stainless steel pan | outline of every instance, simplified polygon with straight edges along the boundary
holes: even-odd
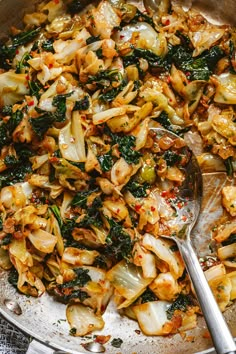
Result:
[[[69,326],[65,320],[65,305],[57,302],[51,297],[46,294],[39,298],[28,298],[19,294],[15,290],[7,281],[7,275],[5,271],[0,270],[0,312],[6,319],[37,340],[31,343],[28,353],[40,353],[44,354],[55,353],[54,349],[63,351],[67,353],[88,353],[82,345],[92,340],[87,337],[83,338],[69,336]],[[109,343],[105,345],[107,354],[119,353],[126,354],[184,354],[190,354],[199,352],[206,353],[213,353],[211,340],[206,336],[207,330],[203,318],[199,317],[197,328],[189,332],[185,340],[178,334],[166,337],[147,337],[139,334],[137,322],[121,317],[116,311],[114,306],[111,302],[104,316],[106,326],[100,334],[110,335],[114,338],[121,338],[123,343],[120,349],[112,347]],[[234,181],[227,180],[225,172],[204,174],[204,197],[201,215],[194,232],[194,244],[200,257],[209,253],[210,230],[222,213],[220,205],[220,195],[222,187],[227,184],[233,184]],[[236,23],[234,12],[236,5],[236,0],[193,0],[191,5],[196,8],[208,18],[217,23]],[[36,1],[28,0],[0,0],[0,38],[9,26],[19,23],[24,11],[32,7]],[[223,313],[234,336],[236,336],[236,303]],[[191,3],[187,0],[179,1],[182,6],[189,7]],[[192,139],[190,135],[189,139],[190,143]]]

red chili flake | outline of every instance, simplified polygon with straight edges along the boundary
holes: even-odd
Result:
[[[167,19],[164,24],[164,25],[168,26],[170,24],[170,20],[168,19]]]
[[[34,105],[34,101],[33,100],[29,102],[28,101],[28,106],[33,106]]]
[[[124,37],[124,35],[120,35],[120,39],[123,39]]]
[[[101,305],[101,311],[104,312],[106,308],[105,307],[104,305]]]
[[[19,54],[19,50],[16,50],[16,54]]]
[[[54,0],[55,5],[56,4],[59,4],[59,0]]]
[[[47,198],[45,201],[45,204],[49,204],[49,200]]]
[[[27,75],[25,76],[26,80],[29,80],[30,79],[29,75]]]
[[[171,79],[169,75],[167,78],[167,83],[169,84],[171,81]]]
[[[188,77],[190,77],[191,73],[188,71],[184,74]]]
[[[166,191],[162,191],[161,194],[162,197],[166,197],[168,192]]]
[[[151,206],[151,211],[153,212],[157,209],[155,207]]]
[[[136,204],[138,205],[135,205],[135,210],[138,211],[140,210],[142,206],[140,204]]]
[[[184,205],[180,202],[178,202],[177,205],[180,210],[183,206]]]
[[[50,158],[50,162],[54,163],[52,162],[58,162],[58,158],[56,157],[52,157]]]
[[[172,99],[170,97],[169,102],[172,102]]]
[[[121,212],[120,211],[119,207],[117,210],[117,213]]]
[[[143,258],[142,255],[137,256],[140,258]]]
[[[136,332],[138,335],[142,332],[139,330],[135,330],[135,334]]]
[[[51,62],[48,67],[49,67],[50,70],[53,66],[53,64]]]
[[[184,214],[184,217],[183,215],[181,219],[184,221],[188,220],[187,219],[187,218]]]

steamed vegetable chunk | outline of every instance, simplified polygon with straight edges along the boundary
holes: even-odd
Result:
[[[146,12],[132,4],[104,0],[97,3],[58,0],[41,3],[33,13],[24,15],[25,30],[13,28],[9,40],[0,47],[0,267],[10,271],[9,280],[22,294],[39,297],[46,291],[67,305],[66,315],[73,335],[82,336],[104,327],[103,315],[112,297],[119,312],[137,321],[144,335],[165,335],[191,329],[196,326],[198,309],[181,256],[175,243],[163,237],[173,235],[178,229],[177,209],[181,209],[189,200],[178,200],[178,192],[185,180],[185,168],[189,161],[191,152],[178,136],[187,133],[190,140],[198,133],[201,138],[199,162],[207,170],[225,170],[231,179],[234,175],[236,150],[235,95],[235,32],[228,26],[218,26],[208,23],[203,17],[191,10],[184,12],[178,7],[162,1],[156,13]],[[222,190],[222,201],[227,217],[224,226],[217,226],[215,233],[217,264],[205,271],[222,311],[236,298],[235,258],[235,226],[232,220],[236,211],[235,188],[230,178]],[[177,134],[175,138],[151,129],[163,127]]]

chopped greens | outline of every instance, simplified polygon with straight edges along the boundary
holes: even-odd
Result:
[[[17,284],[19,276],[19,275],[16,269],[14,268],[12,268],[9,273],[8,276],[8,282],[16,288],[17,288]]]
[[[8,155],[4,158],[4,162],[7,167],[12,167],[18,164],[19,163],[17,159],[14,155]]]
[[[54,114],[54,118],[56,122],[64,122],[66,119],[66,115],[65,117],[66,111],[66,98],[71,96],[73,92],[72,92],[65,94],[61,94],[53,97],[52,105],[57,108]]]
[[[233,164],[233,160],[232,156],[228,157],[227,159],[223,160],[226,170],[226,172],[229,177],[233,177],[234,171]]]
[[[163,154],[163,158],[166,162],[167,166],[174,166],[174,165],[179,163],[181,160],[181,156],[173,151],[169,150],[168,150]]]
[[[119,338],[115,338],[111,341],[111,345],[116,348],[120,348],[123,342],[123,340]]]
[[[14,56],[16,55],[17,47],[21,45],[24,45],[32,41],[40,32],[41,28],[39,26],[38,28],[27,30],[29,31],[23,31],[11,38],[11,43],[9,44],[5,44],[0,46],[0,67],[6,69],[10,69]]]
[[[62,228],[63,224],[63,222],[61,216],[59,207],[56,205],[52,205],[51,204],[50,209],[53,213],[58,222],[60,228]]]
[[[151,291],[148,287],[146,291],[145,289],[145,292],[140,296],[141,302],[142,304],[147,302],[154,301],[158,300],[157,296],[155,295],[153,291]]]
[[[20,61],[21,62],[18,62],[16,66],[16,71],[14,72],[18,73],[22,73],[25,68],[29,67],[29,64],[27,62],[30,58],[31,60],[31,56],[27,51],[22,57]]]
[[[232,233],[229,237],[230,238],[228,238],[224,241],[222,243],[223,246],[226,246],[231,244],[236,243],[236,233]]]
[[[53,46],[53,41],[54,43],[53,39],[48,39],[44,41],[41,46],[42,46],[42,49],[49,52],[55,53]]]
[[[135,48],[132,53],[132,54],[127,55],[122,57],[125,68],[126,67],[130,65],[136,65],[139,69],[140,64],[138,60],[142,58],[147,60],[151,68],[158,68],[162,71],[167,71],[170,66],[167,60],[166,59],[159,56],[150,50],[146,49],[139,48]]]
[[[13,235],[11,233],[7,233],[4,237],[4,238],[0,240],[0,246],[5,246],[11,243],[12,237]]]
[[[102,224],[101,216],[99,210],[102,206],[102,201],[100,197],[97,197],[93,200],[92,205],[91,205],[87,207],[87,213],[79,223],[77,223],[77,226],[80,227],[90,227],[90,225],[93,225],[97,227],[101,227],[103,223]]]
[[[131,254],[133,244],[129,234],[123,229],[123,227],[112,219],[108,219],[108,220],[110,227],[109,233],[106,239],[106,253],[111,256],[111,255],[117,259],[118,260],[122,259],[123,258],[128,258]]]
[[[137,181],[133,179],[132,179],[126,184],[125,189],[131,192],[135,198],[139,198],[146,197],[147,195],[147,189],[151,188],[150,187],[150,185],[146,182],[142,183],[142,184]]]
[[[91,282],[91,278],[89,274],[88,275],[89,271],[88,269],[78,268],[74,268],[73,270],[76,276],[73,280],[66,282],[65,281],[62,285],[61,283],[61,288],[68,288],[73,287],[71,288],[78,287],[82,287],[86,285],[90,280]]]
[[[73,299],[78,298],[82,303],[86,298],[90,297],[89,296],[86,291],[79,289],[85,286],[91,279],[88,269],[78,268],[74,268],[73,270],[76,276],[73,280],[62,283],[64,284],[59,284],[57,287],[59,291],[56,292],[57,295],[61,296],[64,301],[68,302]]]
[[[179,45],[177,46],[173,46],[169,51],[168,55],[172,60],[176,67],[184,71],[188,77],[192,80],[208,80],[210,76],[213,72],[213,70],[218,60],[222,58],[224,54],[223,50],[219,47],[215,46],[210,49],[203,52],[200,56],[193,58],[192,55],[192,50],[188,47]]]
[[[89,107],[90,106],[89,97],[87,94],[85,97],[78,101],[76,101],[74,106],[73,111],[80,110],[87,110]]]
[[[173,316],[175,311],[178,310],[185,312],[188,310],[188,307],[193,305],[193,301],[190,295],[180,294],[179,295],[177,298],[168,309],[167,312],[167,318],[170,320]]]
[[[31,125],[33,130],[39,139],[43,139],[44,135],[53,124],[55,119],[51,112],[46,112],[36,118],[30,118],[29,121]]]
[[[109,153],[98,156],[98,160],[101,168],[103,172],[105,172],[109,171],[112,167],[113,163],[113,159],[110,152]]]
[[[96,36],[92,36],[86,39],[86,44],[88,45],[95,42],[100,40],[100,35]]]
[[[39,82],[35,81],[28,81],[28,82],[30,93],[31,96],[35,96],[38,100],[40,97],[40,91],[42,90],[42,86]]]
[[[74,197],[71,203],[72,206],[75,206],[85,208],[87,207],[87,200],[89,196],[93,193],[98,191],[98,189],[94,189],[94,190],[83,191],[77,192],[77,193]]]
[[[82,10],[90,3],[88,0],[69,0],[67,4],[67,8],[70,14],[71,13],[73,15],[80,12]]]
[[[29,121],[31,125],[33,130],[39,139],[42,139],[48,130],[52,126],[54,122],[64,122],[66,118],[65,113],[66,115],[66,98],[70,96],[71,96],[72,92],[69,92],[71,93],[60,95],[54,96],[53,98],[52,105],[56,107],[56,111],[55,112],[51,112],[44,110],[41,109],[37,107],[34,109],[39,113],[41,113],[41,115],[35,118],[30,118]]]

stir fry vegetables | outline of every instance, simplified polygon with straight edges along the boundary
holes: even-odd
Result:
[[[184,168],[190,159],[183,139],[157,134],[152,127],[163,127],[179,135],[199,133],[202,143],[198,159],[203,170],[225,170],[232,177],[235,169],[236,143],[235,101],[236,97],[235,31],[228,26],[217,26],[209,23],[199,14],[192,10],[188,12],[163,0],[157,13],[153,14],[122,1],[115,2],[104,0],[97,5],[88,4],[84,1],[57,1],[41,2],[35,12],[24,16],[24,31],[13,28],[9,41],[0,46],[0,186],[0,266],[9,271],[9,281],[24,295],[40,296],[46,291],[67,304],[66,315],[73,335],[81,336],[104,327],[103,314],[112,296],[120,313],[137,320],[143,333],[149,335],[164,335],[194,328],[197,324],[198,306],[178,249],[173,241],[165,238],[176,231],[176,210],[181,209],[186,201],[178,200],[178,190],[186,178]],[[214,230],[213,236],[217,246],[217,260],[204,270],[222,311],[236,298],[236,247],[236,223],[231,220],[236,214],[236,186],[225,186],[222,191],[222,202],[228,217],[227,222]]]

